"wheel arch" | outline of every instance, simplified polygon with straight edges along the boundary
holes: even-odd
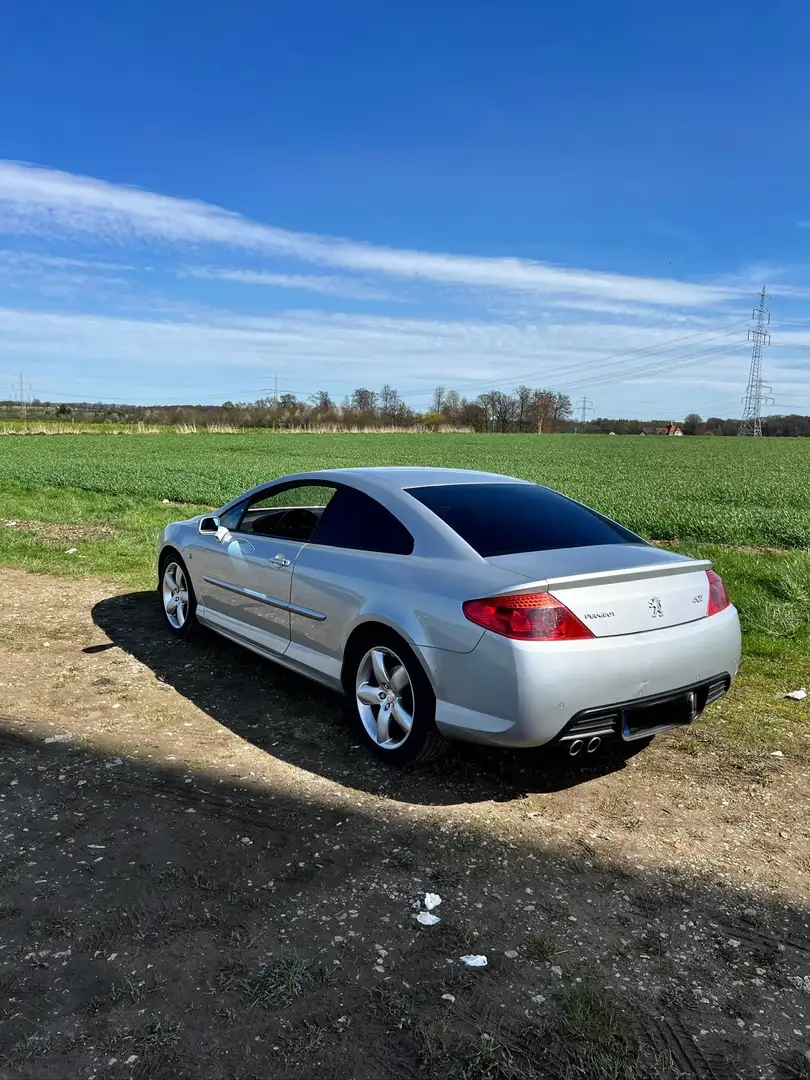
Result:
[[[357,652],[367,643],[372,641],[376,631],[383,630],[400,638],[416,658],[435,693],[436,689],[434,675],[426,660],[422,650],[401,626],[382,616],[370,616],[355,624],[350,633],[344,646],[340,680],[344,691],[349,697],[353,692],[353,687],[347,684],[347,679],[351,674]]]
[[[184,566],[186,565],[181,552],[173,543],[167,543],[161,548],[157,561],[158,579],[157,588],[160,590],[164,566],[169,557],[173,555],[180,559]]]

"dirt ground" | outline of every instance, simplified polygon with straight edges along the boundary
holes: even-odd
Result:
[[[337,698],[209,634],[181,643],[164,632],[156,594],[0,570],[0,1078],[388,1078],[432,1077],[466,1080],[810,1077],[810,832],[808,742],[742,765],[703,748],[697,730],[666,736],[633,758],[603,753],[582,766],[548,753],[509,754],[463,746],[427,770],[390,772],[353,744]],[[440,895],[439,924],[424,927],[416,920],[427,892]],[[469,970],[460,957],[485,954],[487,967]]]

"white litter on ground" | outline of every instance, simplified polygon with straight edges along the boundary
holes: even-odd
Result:
[[[72,554],[77,552],[77,548],[70,548],[65,551],[65,554]]]
[[[469,967],[478,968],[487,966],[487,957],[483,955],[470,954],[460,957],[462,963]]]
[[[771,752],[771,756],[777,757],[781,758],[784,757],[784,753],[780,750],[776,750],[778,751]]]
[[[440,918],[428,912],[419,912],[416,917],[418,922],[422,925],[426,926],[430,926],[438,924],[441,921]]]
[[[49,737],[44,740],[45,744],[62,743],[67,743],[71,741],[73,737],[72,733],[65,733]]]
[[[438,894],[432,893],[428,893],[425,895],[424,902],[425,908],[430,911],[437,907],[442,903],[442,899]]]
[[[804,700],[807,696],[807,689],[803,687],[796,690],[791,691],[784,696],[788,699],[797,700]]]

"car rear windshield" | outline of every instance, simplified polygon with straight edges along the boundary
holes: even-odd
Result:
[[[421,502],[446,523],[484,558],[525,552],[611,544],[641,543],[640,538],[594,511],[545,488],[531,484],[489,483],[427,486],[408,489],[409,494]]]

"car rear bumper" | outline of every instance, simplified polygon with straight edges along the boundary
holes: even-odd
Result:
[[[576,724],[596,718],[608,738],[623,738],[624,711],[658,703],[695,691],[696,714],[727,690],[740,666],[741,636],[737,612],[732,606],[720,613],[688,624],[639,634],[582,641],[541,643],[512,641],[487,632],[471,654],[451,654],[443,650],[422,649],[437,696],[436,724],[446,737],[513,747],[530,747],[567,739]],[[673,713],[664,711],[665,722],[647,725],[649,734],[675,726]],[[644,719],[656,720],[652,713]]]

